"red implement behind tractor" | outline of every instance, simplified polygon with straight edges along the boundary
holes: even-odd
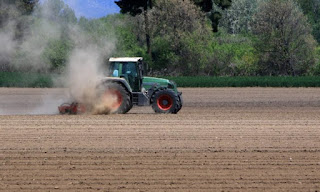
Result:
[[[61,115],[62,114],[80,114],[85,113],[86,109],[84,105],[74,102],[70,104],[69,103],[65,103],[59,106],[58,109]]]

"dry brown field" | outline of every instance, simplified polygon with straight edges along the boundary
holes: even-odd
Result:
[[[63,89],[30,89],[0,88],[0,191],[30,191],[34,192],[51,191],[225,191],[302,191],[313,192],[320,191],[320,88],[182,88],[185,105],[177,115],[154,114],[151,107],[135,107],[126,115],[57,115],[57,106],[64,98],[67,91]]]

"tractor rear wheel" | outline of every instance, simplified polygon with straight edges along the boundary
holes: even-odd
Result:
[[[162,88],[155,92],[152,96],[151,103],[152,101],[152,106],[153,110],[157,113],[171,113],[175,114],[179,111],[180,107],[180,104],[179,99],[177,95],[173,90],[165,88]]]
[[[132,103],[131,99],[130,94],[121,84],[117,83],[107,83],[109,84],[105,84],[103,93],[102,94],[102,100],[106,100],[105,101],[110,109],[110,113],[119,114],[124,114],[128,112],[132,107]]]

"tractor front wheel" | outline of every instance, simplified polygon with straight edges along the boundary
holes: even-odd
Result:
[[[176,114],[179,110],[179,99],[177,95],[173,90],[167,89],[163,89],[155,92],[152,97],[152,106],[153,110],[157,113],[171,113]]]

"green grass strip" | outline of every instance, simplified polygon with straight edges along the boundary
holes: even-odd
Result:
[[[164,78],[172,80],[176,82],[179,87],[320,87],[320,76],[316,76],[294,77],[269,77],[271,76],[263,77],[215,77],[200,76],[196,77],[164,77]]]
[[[194,77],[164,77],[164,78],[175,81],[179,87],[320,87],[320,76],[289,77],[269,77],[271,76],[259,77],[219,77],[198,76]],[[32,73],[10,72],[0,72],[0,87],[40,87],[38,88],[46,87],[48,88],[53,87],[52,75],[46,74]]]
[[[34,88],[53,87],[53,83],[50,75],[46,74],[32,73],[9,72],[0,72],[0,87],[30,87]]]

